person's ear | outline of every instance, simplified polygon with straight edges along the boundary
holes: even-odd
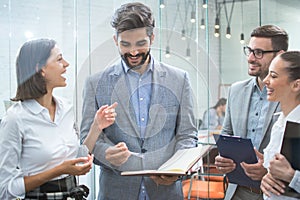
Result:
[[[152,34],[150,38],[150,45],[152,45],[154,41],[155,36],[152,32]]]
[[[295,83],[297,88],[300,89],[300,79],[297,79]]]
[[[284,50],[281,50],[275,54],[277,55],[281,54],[285,52]]]
[[[295,89],[295,91],[299,92],[300,90],[300,79],[298,79],[294,81],[293,85],[293,89]]]
[[[43,77],[45,77],[45,75],[44,66],[40,71],[42,72],[40,72]]]
[[[115,41],[116,46],[118,46],[118,39],[115,33],[113,36],[114,43]]]

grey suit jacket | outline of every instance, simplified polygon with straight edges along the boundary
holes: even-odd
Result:
[[[234,83],[230,88],[228,96],[226,112],[224,121],[223,125],[222,134],[227,134],[239,136],[246,137],[247,131],[248,116],[250,104],[250,101],[253,89],[253,79],[256,78],[252,78],[247,80],[239,82]],[[263,130],[263,138],[261,142],[258,151],[262,152],[269,142],[271,130],[273,125],[276,121],[278,117],[273,113],[279,112],[280,108],[279,103],[275,102],[270,102],[268,110],[265,120]],[[238,185],[230,183],[227,190],[225,199],[231,199]]]
[[[81,130],[81,137],[82,141],[86,136],[93,121],[96,110],[103,105],[118,102],[119,104],[116,109],[117,115],[115,123],[109,127],[105,129],[98,139],[93,152],[95,157],[95,164],[100,165],[101,169],[100,176],[100,189],[98,199],[137,199],[138,197],[142,177],[138,176],[134,177],[126,177],[120,176],[120,171],[130,170],[157,169],[163,163],[173,155],[176,150],[184,148],[188,148],[196,146],[197,139],[193,107],[192,93],[187,73],[179,69],[154,61],[152,90],[148,124],[146,128],[144,142],[140,138],[140,132],[135,117],[135,113],[131,101],[127,80],[121,62],[119,62],[103,71],[91,76],[87,78],[83,92],[83,106]],[[158,186],[149,178],[145,176],[145,184],[147,192],[151,199],[159,200],[172,199],[183,199],[181,182],[178,181],[169,186]],[[120,142],[125,142],[129,150],[135,152],[145,151],[145,158],[143,159],[133,156],[129,157],[128,161],[119,167],[111,165],[105,158],[105,149]]]

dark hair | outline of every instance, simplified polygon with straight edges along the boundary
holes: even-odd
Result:
[[[134,3],[128,3],[123,5],[115,11],[115,12],[112,18],[111,23],[112,27],[116,30],[117,34],[121,33],[125,31],[130,30],[137,28],[141,28],[146,27],[147,29],[147,35],[150,37],[153,33],[153,29],[155,26],[155,22],[151,9],[147,6],[141,3],[136,2]]]
[[[213,108],[215,109],[220,106],[226,105],[227,99],[225,98],[220,98],[216,104]]]
[[[251,37],[257,37],[270,38],[272,43],[272,48],[275,50],[282,50],[287,51],[288,47],[288,35],[286,31],[279,27],[274,25],[263,25],[265,26],[260,26],[254,29],[251,34]]]
[[[279,55],[282,60],[289,63],[289,65],[284,69],[287,71],[289,80],[292,81],[297,80],[295,79],[300,79],[300,51],[287,51],[289,52],[285,52]]]
[[[51,51],[54,47],[56,43],[53,39],[38,39],[32,40],[24,43],[20,50],[16,60],[16,67],[17,81],[18,85],[16,95],[15,97],[10,100],[17,101],[21,100],[22,101],[28,99],[35,99],[41,97],[47,93],[46,85],[46,81],[42,75],[41,72],[42,67],[45,66],[47,61],[51,54]]]

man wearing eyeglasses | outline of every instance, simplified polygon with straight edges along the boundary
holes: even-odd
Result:
[[[287,51],[288,47],[288,34],[282,29],[273,25],[266,25],[255,28],[252,32],[248,46],[244,47],[244,52],[247,57],[248,63],[248,74],[253,77],[247,80],[233,83],[229,91],[226,112],[222,132],[222,134],[226,134],[238,136],[245,138],[250,138],[256,150],[258,162],[254,164],[247,164],[246,162],[236,163],[232,160],[218,155],[215,159],[215,163],[219,170],[224,174],[232,172],[240,164],[246,175],[253,180],[260,181],[267,171],[263,166],[263,150],[269,142],[272,127],[278,116],[273,114],[279,111],[279,103],[273,102],[268,102],[267,97],[267,90],[262,80],[267,76],[270,63],[277,54]],[[248,187],[230,183],[227,190],[225,199],[242,200],[249,200],[264,199],[260,188]]]

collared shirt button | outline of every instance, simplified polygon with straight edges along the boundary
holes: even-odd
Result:
[[[141,97],[140,100],[141,101],[145,98]]]
[[[145,119],[143,118],[141,118],[141,121],[145,121]]]

